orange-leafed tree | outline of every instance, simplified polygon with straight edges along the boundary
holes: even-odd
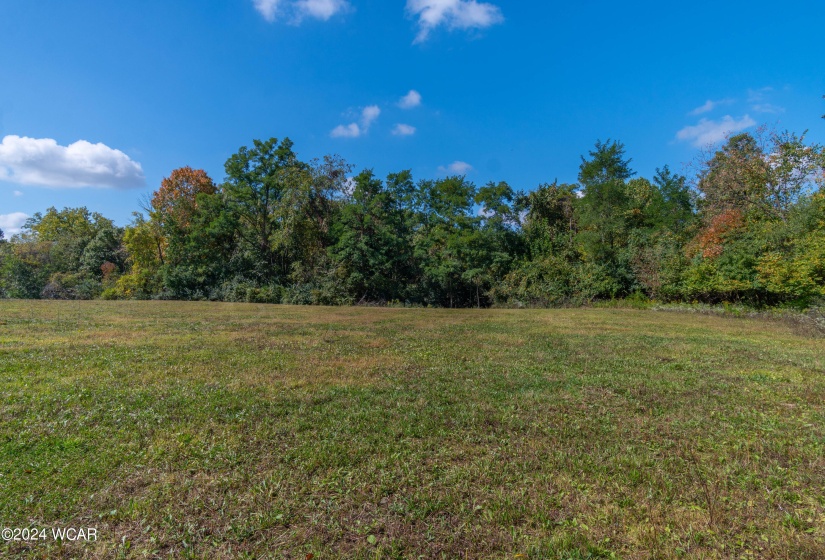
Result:
[[[217,189],[213,181],[204,170],[197,170],[187,166],[173,170],[169,177],[162,180],[160,188],[155,192],[151,200],[152,216],[162,227],[173,224],[184,229],[189,223],[193,214],[197,208],[197,194],[215,194]]]
[[[734,209],[727,209],[712,217],[709,224],[701,230],[695,241],[695,247],[703,258],[710,259],[720,256],[723,251],[726,238],[730,235],[742,229],[745,225],[745,221],[741,211]],[[692,252],[693,248],[689,246],[688,250]]]

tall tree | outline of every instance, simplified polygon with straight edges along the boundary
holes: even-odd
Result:
[[[278,226],[272,233],[273,246],[282,256],[283,261],[292,268],[298,278],[304,278],[319,266],[326,266],[327,249],[333,244],[332,226],[339,215],[342,202],[348,196],[346,191],[347,175],[351,167],[339,156],[326,156],[320,160],[313,160],[303,168],[292,172],[282,186],[280,197],[273,206],[273,215]]]
[[[712,157],[701,163],[702,168],[699,174],[697,186],[701,196],[699,203],[706,222],[721,214],[733,211],[738,213],[762,215],[767,211],[766,190],[769,179],[770,168],[763,145],[752,135],[748,133],[733,135]]]
[[[152,195],[151,204],[153,219],[157,220],[162,227],[169,226],[186,227],[197,207],[197,194],[215,194],[217,189],[213,181],[204,170],[196,169],[186,166],[172,171],[169,177],[163,179],[160,188]]]
[[[680,232],[685,230],[693,221],[695,217],[694,204],[694,198],[692,194],[686,177],[672,173],[667,165],[660,169],[656,168],[656,173],[653,179],[653,183],[657,189],[659,194],[651,210],[656,225],[667,229],[672,232]]]
[[[397,189],[390,190],[368,169],[355,176],[351,202],[343,207],[339,223],[338,240],[333,250],[337,262],[341,263],[346,272],[345,282],[348,290],[354,297],[355,301],[383,301],[404,299],[411,274],[412,254],[411,256],[408,222],[397,198]]]
[[[633,200],[628,191],[627,182],[635,173],[630,169],[630,160],[625,158],[624,144],[609,141],[597,142],[594,150],[589,153],[589,158],[582,157],[579,175],[579,182],[583,188],[583,197],[577,201],[577,216],[580,229],[578,237],[585,255],[585,260],[597,266],[604,281],[594,290],[601,295],[615,297],[631,289],[632,275],[629,264],[629,256],[625,250],[629,239],[631,211]]]
[[[159,292],[161,286],[160,269],[164,264],[163,255],[165,248],[165,241],[163,241],[156,223],[146,219],[144,215],[138,212],[133,212],[133,222],[124,229],[123,244],[128,256],[127,263],[129,267],[128,287],[122,296],[132,298],[147,298]],[[128,281],[124,280],[123,285]]]
[[[481,307],[483,294],[486,301],[489,290],[509,272],[515,260],[523,254],[524,248],[519,230],[520,221],[516,207],[517,195],[507,183],[502,181],[497,183],[491,182],[477,190],[474,201],[480,208],[480,223],[474,227],[471,234],[465,235],[466,251],[468,267],[463,274],[464,279],[471,282],[475,289],[476,306]]]
[[[162,269],[164,287],[175,297],[187,299],[199,299],[220,297],[219,291],[223,282],[229,279],[234,271],[237,243],[237,222],[234,215],[228,211],[226,203],[220,196],[213,194],[199,193],[196,197],[194,209],[188,217],[187,227],[174,228],[170,235],[166,262]]]
[[[582,158],[579,175],[579,182],[583,188],[583,195],[578,204],[580,226],[585,234],[583,240],[594,258],[601,260],[612,260],[624,240],[626,229],[627,212],[631,202],[626,186],[626,181],[636,174],[629,168],[630,160],[625,158],[624,145],[618,142],[597,142],[594,150],[589,153],[590,159]]]
[[[711,220],[717,215],[732,211],[738,212],[751,219],[785,219],[792,206],[802,197],[813,193],[816,188],[816,182],[823,169],[823,148],[816,144],[807,144],[804,135],[798,136],[789,132],[769,134],[761,131],[755,135],[744,133],[731,137],[725,145],[711,156],[702,161],[697,186],[701,193],[700,206],[706,221]]]
[[[512,270],[496,283],[491,291],[494,300],[519,305],[553,305],[569,301],[574,297],[576,280],[575,276],[580,260],[580,255],[576,248],[575,239],[578,227],[574,208],[578,186],[555,183],[543,184],[531,192],[516,196],[514,211],[518,213],[521,224],[521,241],[524,245],[524,252],[513,266]]]
[[[238,152],[230,157],[225,164],[226,178],[222,190],[230,210],[238,216],[239,233],[249,253],[249,259],[253,267],[252,274],[265,283],[287,274],[289,267],[285,252],[278,250],[277,231],[290,225],[282,222],[283,216],[276,210],[291,182],[303,180],[308,168],[306,164],[299,161],[292,149],[293,143],[286,137],[281,143],[275,137],[265,141],[255,140],[252,147],[241,147]]]
[[[476,187],[462,176],[452,176],[434,181],[421,181],[419,185],[420,209],[425,220],[416,231],[414,238],[415,254],[421,265],[423,275],[422,282],[427,303],[453,307],[470,303],[474,300],[475,290],[464,274],[472,268],[467,251],[467,243],[479,221],[478,217],[472,215]]]
[[[825,149],[819,144],[807,144],[805,134],[800,136],[787,131],[771,135],[768,159],[770,170],[766,192],[767,204],[774,214],[785,220],[793,207],[801,198],[812,194],[817,190],[817,182],[825,171]]]
[[[26,222],[25,229],[29,231],[29,239],[42,243],[48,248],[51,272],[74,273],[83,270],[100,276],[99,267],[106,261],[115,263],[122,269],[125,258],[119,249],[122,238],[122,229],[116,227],[112,221],[97,213],[92,213],[86,207],[74,208],[65,208],[59,211],[51,206],[44,215],[37,213]]]

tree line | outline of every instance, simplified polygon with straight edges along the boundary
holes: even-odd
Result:
[[[740,302],[756,305],[809,306],[825,296],[825,149],[795,134],[760,131],[733,135],[723,145],[699,157],[693,180],[663,167],[650,178],[637,177],[620,141],[599,142],[581,161],[577,184],[546,183],[529,192],[517,192],[504,181],[478,187],[461,175],[415,181],[410,171],[395,172],[383,179],[366,169],[353,177],[351,166],[335,155],[307,162],[299,159],[289,139],[257,141],[227,159],[223,184],[217,184],[203,171],[185,167],[172,171],[126,228],[84,208],[50,209],[29,219],[20,234],[6,240],[0,232],[0,297],[79,299],[169,299],[306,304],[393,304],[455,307],[576,305],[599,299],[642,297],[665,301]]]

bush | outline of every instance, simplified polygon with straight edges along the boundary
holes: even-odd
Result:
[[[90,300],[100,295],[102,288],[100,281],[86,273],[77,273],[73,274],[65,273],[55,273],[50,277],[49,281],[43,289],[40,295],[45,299],[82,300]]]
[[[119,290],[113,287],[114,288],[110,288],[104,289],[100,296],[101,299],[106,300],[116,300],[125,299],[122,294]]]
[[[100,298],[106,300],[148,299],[151,291],[147,289],[147,280],[139,273],[134,271],[117,278],[114,282],[104,283],[105,287],[101,293]]]
[[[574,303],[577,298],[574,288],[575,277],[577,273],[576,266],[570,263],[567,259],[548,255],[536,260],[524,260],[500,282],[492,288],[489,294],[496,306],[533,307],[547,307],[564,305]]]
[[[232,281],[224,283],[219,289],[212,292],[209,299],[231,302],[248,303],[268,303],[273,304],[280,303],[284,300],[285,289],[279,285],[264,285],[262,286],[250,281],[242,279],[233,279]]]

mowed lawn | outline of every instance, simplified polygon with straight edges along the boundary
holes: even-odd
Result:
[[[825,558],[825,340],[802,336],[783,323],[669,312],[630,309],[456,310],[298,307],[210,303],[136,302],[4,302],[0,302],[0,520],[2,527],[93,527],[99,531],[96,543],[0,543],[0,556],[14,558],[521,558],[576,559],[599,558]]]

